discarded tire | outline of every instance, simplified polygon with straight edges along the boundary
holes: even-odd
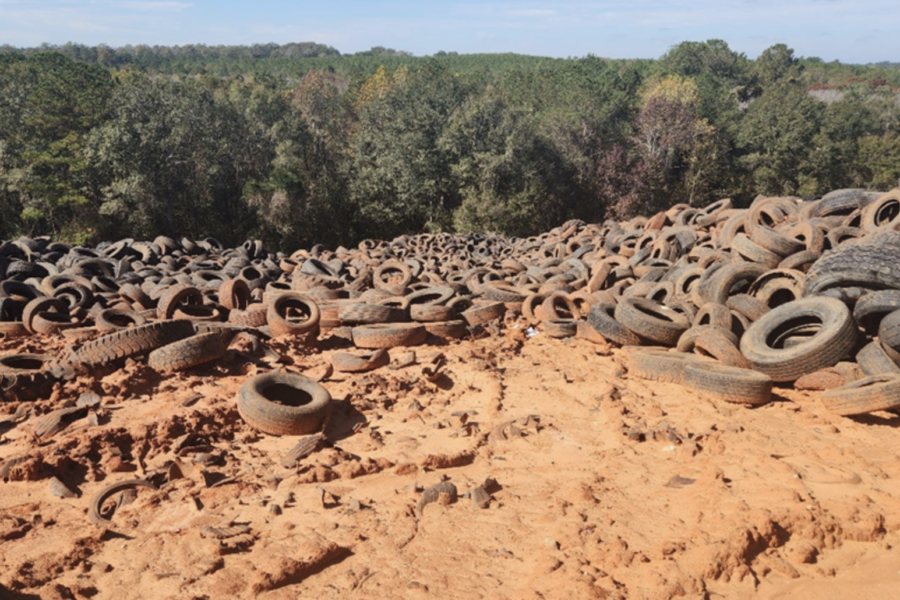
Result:
[[[269,373],[252,377],[243,383],[238,394],[238,410],[241,416],[249,425],[258,430],[273,435],[305,435],[321,430],[330,409],[331,396],[324,387],[301,375],[289,373]]]
[[[769,376],[776,382],[794,381],[803,375],[831,366],[850,354],[857,338],[857,329],[849,310],[843,302],[833,298],[817,297],[807,298],[783,305],[767,313],[751,325],[741,340],[740,350],[754,368]],[[792,332],[804,334],[808,339],[802,343],[789,347],[785,346],[785,340]]]

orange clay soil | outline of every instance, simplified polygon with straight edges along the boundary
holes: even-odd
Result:
[[[836,417],[822,407],[817,394],[778,388],[774,402],[756,409],[709,400],[675,385],[641,381],[627,375],[621,350],[578,339],[527,338],[521,325],[498,336],[418,349],[418,366],[348,375],[337,373],[324,382],[336,401],[327,433],[333,443],[286,469],[281,459],[298,440],[258,434],[240,419],[235,393],[246,377],[273,366],[236,344],[219,364],[164,378],[138,362],[59,385],[50,400],[34,403],[32,417],[13,420],[17,405],[0,403],[0,461],[24,456],[0,486],[0,598],[178,599],[209,598],[689,598],[894,599],[900,597],[900,417],[886,412],[855,419]],[[173,480],[158,491],[140,488],[130,504],[126,493],[108,531],[90,522],[87,511],[94,494],[111,483],[167,471]],[[91,389],[104,399],[93,426],[86,417],[44,442],[28,432],[37,415],[62,406]],[[269,345],[284,357],[278,367],[303,373],[328,364],[341,342],[331,337],[316,352],[291,341],[274,340]],[[0,353],[31,351],[62,353],[62,342],[39,337],[0,342]],[[451,504],[447,494],[426,506],[418,520],[415,509],[423,490],[447,479],[461,495]],[[496,480],[489,507],[482,509],[462,495],[489,478]],[[422,365],[439,350],[447,356],[446,374],[432,383],[422,376]],[[54,475],[78,494],[61,499],[50,492]],[[395,360],[407,351],[392,349]]]

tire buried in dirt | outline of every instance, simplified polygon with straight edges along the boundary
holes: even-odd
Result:
[[[156,371],[180,371],[222,358],[225,354],[227,349],[226,336],[219,332],[211,332],[207,333],[201,333],[159,348],[150,353],[148,357],[148,365]]]
[[[900,408],[900,376],[893,374],[884,374],[865,378],[834,389],[828,390],[822,393],[821,399],[826,408],[839,415],[846,416],[858,415],[880,410],[887,410]]]
[[[244,421],[257,430],[273,435],[304,435],[320,431],[323,427],[330,408],[331,395],[325,388],[307,377],[291,373],[267,373],[252,377],[243,384],[238,394],[238,410]]]
[[[684,364],[682,384],[690,389],[703,392],[730,403],[757,405],[765,404],[770,401],[773,382],[771,378],[764,374],[754,370],[730,366],[715,362],[696,362]]]

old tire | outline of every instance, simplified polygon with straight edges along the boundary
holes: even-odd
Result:
[[[852,352],[857,338],[857,327],[847,306],[839,300],[826,297],[817,297],[803,299],[779,306],[764,315],[750,326],[741,340],[740,349],[753,368],[768,375],[776,382],[794,381],[803,375],[834,365]],[[818,330],[801,343],[785,348],[784,341],[794,331],[804,330],[818,326]]]
[[[354,345],[359,348],[370,349],[391,348],[399,346],[415,346],[423,344],[426,340],[427,334],[425,327],[419,324],[371,324],[352,328],[352,336]]]
[[[770,402],[773,383],[771,378],[764,374],[754,370],[735,367],[713,362],[697,362],[685,364],[682,384],[690,389],[703,392],[716,398],[732,403],[754,405],[760,405]]]
[[[162,347],[155,350],[148,355],[148,365],[156,371],[178,371],[223,358],[227,349],[227,344],[225,336],[218,332],[209,332],[195,335]]]
[[[665,346],[675,346],[679,338],[690,326],[689,320],[683,315],[674,310],[644,298],[627,297],[622,299],[616,306],[614,313],[616,321],[640,337]]]
[[[640,338],[635,334],[619,323],[614,319],[615,304],[610,303],[598,302],[591,307],[587,317],[587,322],[591,328],[608,340],[623,346],[639,346],[641,342]]]
[[[331,396],[325,388],[306,377],[292,373],[268,373],[251,377],[241,387],[238,394],[238,410],[244,421],[257,430],[273,435],[306,435],[322,429],[330,407]]]
[[[119,359],[127,358],[147,353],[164,346],[194,335],[194,329],[191,321],[181,320],[153,322],[142,326],[120,330],[87,343],[76,352],[74,363],[85,365],[96,365],[109,363]]]
[[[853,382],[844,386],[823,392],[821,396],[822,401],[826,408],[839,415],[846,416],[858,415],[880,410],[887,410],[900,408],[900,376],[887,374],[874,376]]]
[[[658,348],[647,348],[633,347],[628,354],[627,365],[629,374],[642,379],[670,383],[682,383],[685,364],[707,360],[690,354]]]

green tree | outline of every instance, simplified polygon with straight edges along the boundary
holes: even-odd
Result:
[[[349,159],[347,163],[350,199],[358,213],[361,234],[374,237],[389,237],[403,233],[420,231],[424,228],[442,228],[448,226],[451,211],[458,202],[458,195],[452,184],[449,164],[437,144],[448,118],[465,97],[466,91],[459,78],[433,59],[429,59],[420,70],[412,72],[399,71],[392,74],[386,83],[382,74],[377,74],[364,85],[356,109],[358,119],[349,142]]]
[[[97,180],[84,151],[85,139],[91,128],[104,119],[113,87],[112,79],[105,69],[74,61],[52,51],[28,57],[12,55],[0,60],[0,130],[3,134],[0,150],[0,211],[7,226],[20,226],[31,232],[49,232],[60,238],[81,241],[94,235],[97,222]]]
[[[788,82],[768,88],[759,99],[752,102],[740,125],[737,143],[741,154],[740,161],[752,174],[753,189],[760,193],[771,195],[785,195],[815,193],[815,181],[811,179],[808,170],[808,155],[815,150],[814,140],[821,127],[824,104],[811,97],[803,87]]]

